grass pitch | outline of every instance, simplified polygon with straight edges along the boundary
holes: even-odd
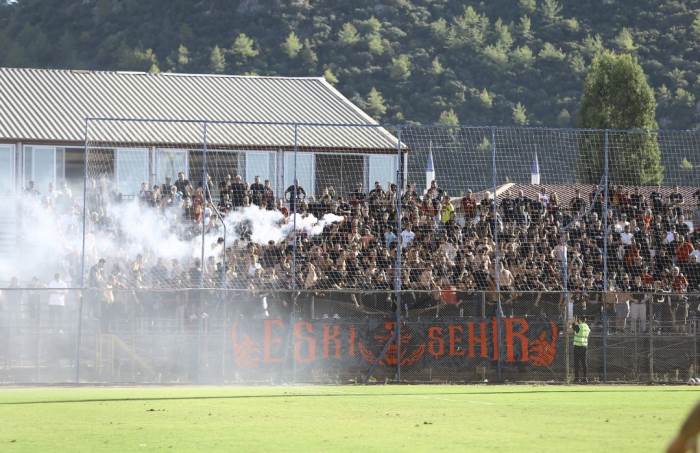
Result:
[[[693,387],[593,386],[285,386],[279,387],[226,387],[40,388],[0,389],[0,452],[79,451],[151,452],[214,451],[238,452],[261,451],[504,451],[531,452],[598,451],[633,452],[662,450],[700,395]]]

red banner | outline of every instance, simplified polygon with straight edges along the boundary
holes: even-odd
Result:
[[[552,321],[522,318],[505,318],[501,320],[502,335],[499,342],[498,319],[493,318],[434,322],[422,321],[402,323],[400,357],[395,342],[391,343],[382,357],[382,352],[394,335],[395,321],[370,319],[361,322],[338,320],[297,321],[291,324],[280,319],[272,319],[235,322],[232,331],[233,354],[236,368],[253,369],[294,362],[297,366],[343,364],[395,366],[399,363],[403,366],[463,366],[471,363],[494,362],[500,358],[503,362],[545,367],[551,366],[556,357],[560,340],[558,326]]]

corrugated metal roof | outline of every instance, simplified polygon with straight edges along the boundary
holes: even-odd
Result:
[[[387,130],[381,127],[322,78],[307,78],[173,74],[0,68],[0,140],[83,142],[85,118],[132,118],[228,121],[264,123],[295,123],[318,124],[298,127],[298,143],[300,147],[366,150],[377,149],[395,149],[397,141]],[[90,142],[181,144],[195,144],[203,142],[203,129],[200,123],[168,122],[115,122],[91,121],[88,134]],[[294,127],[288,124],[210,124],[207,128],[207,143],[213,146],[294,147]],[[365,127],[344,127],[351,124]]]

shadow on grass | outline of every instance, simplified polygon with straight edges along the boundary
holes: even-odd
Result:
[[[167,401],[196,400],[223,400],[279,398],[329,398],[376,397],[455,396],[503,395],[526,394],[614,393],[685,392],[698,392],[697,390],[681,388],[675,389],[662,388],[628,389],[592,389],[578,388],[576,389],[544,390],[537,389],[518,391],[474,391],[452,392],[418,393],[399,392],[383,393],[302,393],[269,395],[265,394],[251,395],[223,395],[144,397],[102,398],[69,399],[61,400],[47,400],[0,402],[0,406],[5,406],[45,404],[88,403],[111,402]]]

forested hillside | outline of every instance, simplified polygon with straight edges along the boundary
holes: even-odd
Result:
[[[593,55],[604,47],[637,55],[656,93],[658,126],[665,128],[696,128],[700,122],[700,0],[510,0],[468,1],[444,0],[63,0],[0,0],[0,66],[276,75],[322,75],[379,120],[398,122],[575,126],[584,75]]]

